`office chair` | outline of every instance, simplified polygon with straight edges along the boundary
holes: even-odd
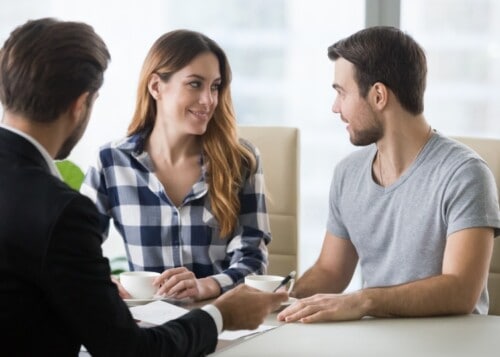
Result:
[[[497,186],[497,192],[500,192],[500,139],[477,138],[469,137],[454,137],[454,139],[468,146],[482,157],[486,162],[494,175]],[[490,302],[489,313],[491,315],[500,315],[500,237],[495,239],[495,240],[493,253],[488,278],[488,290]]]
[[[267,207],[270,221],[272,240],[268,246],[269,256],[268,274],[285,276],[293,270],[298,270],[298,243],[299,221],[299,129],[290,127],[239,126],[239,135],[253,144],[258,148],[261,154],[266,187]]]

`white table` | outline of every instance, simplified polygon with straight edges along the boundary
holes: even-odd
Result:
[[[217,350],[213,355],[218,357],[227,356],[235,357],[240,356],[315,356],[380,356],[384,357],[441,356],[466,357],[500,356],[500,316],[488,316],[468,315],[448,317],[403,319],[399,318],[389,319],[364,319],[360,321],[313,324],[304,324],[298,323],[284,324],[275,329]]]

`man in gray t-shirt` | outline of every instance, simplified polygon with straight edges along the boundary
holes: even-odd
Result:
[[[361,31],[329,47],[328,55],[335,63],[334,89],[338,92],[332,110],[346,123],[351,142],[364,148],[351,154],[337,165],[331,185],[327,229],[321,253],[317,261],[296,283],[293,293],[302,300],[278,314],[280,320],[306,322],[359,319],[364,316],[425,316],[472,313],[486,314],[488,310],[486,283],[494,236],[500,234],[499,208],[495,181],[485,162],[471,150],[431,129],[423,114],[423,99],[427,69],[425,55],[421,47],[409,36],[397,29],[388,27],[375,27]],[[363,280],[363,289],[353,293],[340,294],[348,285],[359,261]]]

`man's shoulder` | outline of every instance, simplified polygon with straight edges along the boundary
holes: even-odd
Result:
[[[58,178],[48,173],[34,172],[29,175],[30,177],[31,185],[33,186],[32,190],[42,193],[40,196],[34,196],[40,201],[45,202],[50,206],[57,206],[61,207],[66,206],[72,201],[77,206],[89,206],[94,207],[94,205],[90,199],[82,194],[78,191],[70,187]]]
[[[97,211],[92,201],[67,185],[46,171],[35,169],[25,169],[2,174],[0,193],[2,204],[0,208],[0,215],[6,220],[2,223],[6,227],[10,225],[16,225],[20,222],[30,223],[26,228],[17,226],[9,229],[19,232],[28,230],[41,237],[47,237],[50,231],[62,216],[72,215],[85,217],[86,222],[91,217],[97,217]]]
[[[462,143],[450,138],[437,133],[431,149],[428,154],[428,160],[447,172],[451,172],[465,165],[470,165],[485,164],[484,160],[474,151],[470,148]]]

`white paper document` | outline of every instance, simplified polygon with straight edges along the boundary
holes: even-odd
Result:
[[[222,340],[234,340],[245,336],[263,332],[277,327],[279,326],[261,325],[256,329],[254,330],[242,330],[228,331],[224,331],[220,334],[218,338]]]
[[[141,321],[156,325],[162,324],[170,320],[178,318],[188,312],[189,310],[164,301],[155,301],[144,305],[134,306],[129,308],[134,318]],[[257,329],[253,330],[224,331],[219,335],[219,339],[228,340],[234,340],[245,336],[263,332],[278,326],[260,325]]]
[[[183,315],[190,310],[162,301],[155,301],[147,304],[131,307],[130,308],[133,317],[137,320],[157,325],[162,324],[170,320],[175,319]]]

